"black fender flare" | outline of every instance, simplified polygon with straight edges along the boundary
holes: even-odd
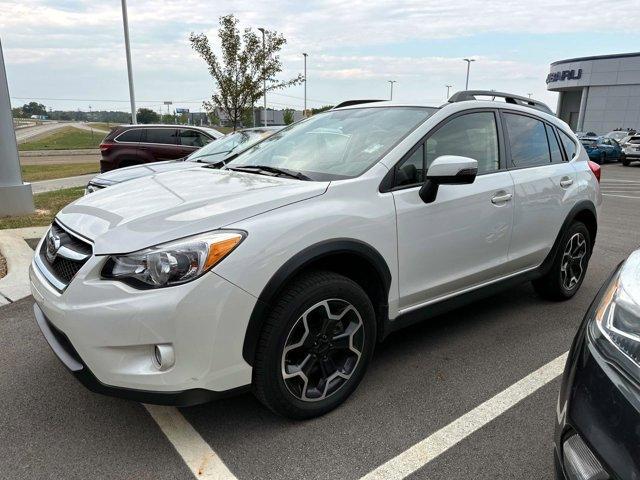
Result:
[[[559,231],[552,247],[552,248],[543,262],[538,269],[538,274],[541,276],[545,275],[551,268],[561,247],[560,243],[565,232],[581,213],[588,210],[593,215],[596,220],[596,233],[597,231],[597,223],[598,219],[596,207],[590,200],[582,200],[574,205],[566,217]],[[592,239],[591,237],[591,248],[593,249],[595,242],[595,233]],[[590,251],[588,255],[592,255]]]
[[[242,353],[244,359],[249,365],[253,365],[255,353],[265,317],[270,306],[287,282],[306,267],[322,258],[337,254],[351,254],[357,256],[366,261],[374,268],[388,297],[392,277],[389,267],[383,256],[372,246],[360,240],[348,238],[340,238],[320,242],[310,246],[297,253],[279,268],[267,283],[260,294],[251,314],[245,335]]]

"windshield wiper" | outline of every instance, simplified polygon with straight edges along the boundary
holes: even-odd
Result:
[[[300,172],[287,169],[274,167],[265,165],[244,165],[242,166],[226,167],[227,169],[237,171],[244,171],[254,173],[258,173],[261,171],[271,173],[277,175],[282,175],[300,180],[307,181],[311,181],[312,179]]]

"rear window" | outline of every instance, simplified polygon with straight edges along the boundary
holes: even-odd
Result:
[[[146,143],[169,144],[176,145],[176,129],[160,128],[151,128],[146,130]]]
[[[119,142],[139,142],[140,140],[142,129],[130,129],[116,136],[116,140]]]

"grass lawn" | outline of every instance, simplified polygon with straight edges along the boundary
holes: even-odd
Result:
[[[98,163],[80,163],[78,164],[58,164],[36,165],[24,165],[21,167],[23,180],[27,182],[31,182],[54,179],[94,173],[98,173],[100,168]]]
[[[72,188],[37,194],[34,195],[35,213],[30,215],[11,217],[0,217],[0,229],[7,229],[37,226],[46,226],[50,224],[57,212],[69,203],[84,195],[84,187]]]
[[[86,131],[71,127],[67,127],[41,139],[26,142],[19,145],[19,150],[23,151],[42,150],[88,149],[98,148],[98,147],[105,135],[103,133]]]

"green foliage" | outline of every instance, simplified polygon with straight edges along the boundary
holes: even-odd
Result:
[[[285,125],[289,125],[293,123],[294,121],[294,110],[290,109],[285,109],[283,112],[283,118]]]
[[[25,117],[29,117],[32,115],[46,115],[46,106],[37,102],[29,102],[28,104],[24,104],[21,108],[22,112]]]
[[[35,165],[23,165],[21,168],[23,181],[30,182],[54,179],[89,174],[99,172],[100,168],[98,161],[91,163],[69,163],[57,164]]]
[[[286,43],[285,37],[274,31],[264,31],[264,47],[260,36],[248,28],[241,33],[238,27],[239,21],[233,14],[220,17],[218,35],[221,46],[221,54],[214,53],[206,35],[191,33],[189,37],[192,48],[203,58],[214,81],[216,90],[209,101],[204,101],[203,106],[210,113],[217,107],[227,115],[234,128],[240,124],[244,110],[263,96],[263,80],[266,80],[266,91],[276,90],[301,83],[303,79],[302,74],[290,80],[280,80],[276,78],[282,70],[279,52]]]
[[[335,106],[331,105],[327,105],[317,108],[312,108],[310,109],[311,113],[311,115],[316,115],[314,114],[320,113],[331,109]]]
[[[139,108],[137,112],[137,122],[143,124],[147,124],[158,123],[160,117],[156,112],[150,109],[146,108]]]

